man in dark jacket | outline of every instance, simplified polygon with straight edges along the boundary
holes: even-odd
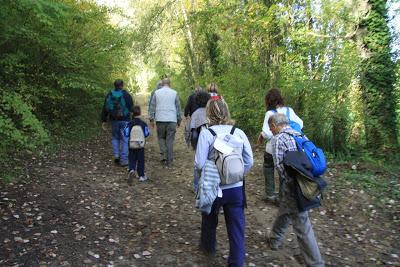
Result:
[[[194,91],[188,98],[184,111],[184,114],[185,118],[191,117],[192,115],[199,107],[196,101],[196,97],[197,93],[203,90],[200,86],[197,86]]]
[[[130,121],[130,116],[132,111],[133,105],[133,100],[131,96],[127,91],[123,89],[125,83],[119,79],[114,82],[115,89],[111,90],[106,96],[101,115],[102,125],[103,130],[106,130],[106,123],[109,118],[111,120],[112,130],[112,147],[114,158],[114,162],[122,166],[128,166],[128,137],[124,136],[124,131],[128,122]]]

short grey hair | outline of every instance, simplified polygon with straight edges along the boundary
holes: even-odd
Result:
[[[163,78],[162,81],[163,86],[168,85],[169,86],[171,82],[169,78]]]
[[[284,114],[278,113],[274,113],[268,120],[268,124],[271,125],[273,124],[277,126],[282,126],[289,125],[289,121],[287,116]]]

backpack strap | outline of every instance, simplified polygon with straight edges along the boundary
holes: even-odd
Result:
[[[236,129],[236,128],[237,127],[233,126],[230,132],[231,135],[233,135]]]
[[[290,111],[289,107],[286,107],[286,115],[289,121],[290,121]]]
[[[208,128],[208,129],[215,138],[216,134],[214,130],[210,128]]]

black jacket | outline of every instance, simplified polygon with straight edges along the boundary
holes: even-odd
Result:
[[[306,211],[313,208],[321,206],[321,196],[318,196],[313,199],[307,199],[303,194],[297,179],[298,176],[302,176],[314,182],[318,185],[319,190],[322,192],[327,185],[326,181],[320,177],[315,177],[312,173],[312,166],[306,154],[302,151],[288,151],[285,156],[283,162],[284,166],[288,176],[292,177],[295,182],[293,190],[293,195],[296,200],[299,211]]]
[[[196,93],[192,93],[188,98],[184,111],[184,115],[185,117],[190,116],[199,108],[198,104],[196,102]]]

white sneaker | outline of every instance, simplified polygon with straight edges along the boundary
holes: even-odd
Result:
[[[139,176],[139,181],[142,182],[147,180],[148,179],[147,176],[141,176],[140,178]]]

